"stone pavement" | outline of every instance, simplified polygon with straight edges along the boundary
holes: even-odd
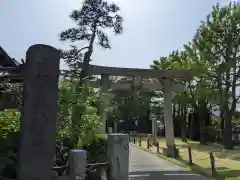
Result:
[[[131,145],[130,144],[130,149],[129,170],[129,180],[209,180],[206,178],[192,173],[179,166],[173,164],[154,155],[139,149]]]

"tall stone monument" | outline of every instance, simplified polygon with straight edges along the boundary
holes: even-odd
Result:
[[[56,49],[47,45],[42,45],[34,45],[29,48],[26,55],[26,62],[24,72],[24,104],[21,116],[20,133],[21,138],[20,141],[20,147],[18,163],[19,168],[18,171],[18,180],[50,180],[52,175],[52,163],[55,145],[56,127],[57,107],[58,87],[58,83],[60,56],[60,52]]]

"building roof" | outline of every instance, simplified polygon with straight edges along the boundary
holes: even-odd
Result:
[[[16,59],[10,57],[4,49],[0,46],[0,66],[5,67],[17,67],[21,64],[15,60]]]
[[[0,73],[0,82],[3,81],[7,80],[12,83],[21,83],[23,80],[22,74],[23,64],[21,64],[15,60],[16,59],[10,57],[4,49],[0,46],[0,67],[3,68],[15,68],[12,70],[1,70]],[[7,71],[7,75],[6,73]]]

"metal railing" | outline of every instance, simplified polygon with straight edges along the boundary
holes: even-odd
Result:
[[[108,180],[109,180],[109,174],[108,169],[109,171],[109,166],[108,162],[103,162],[105,163],[97,163],[91,164],[87,164],[86,169],[85,180],[97,180],[99,179],[96,178],[101,178],[98,180],[100,180],[102,179],[101,176],[105,176],[102,178]]]
[[[55,176],[67,176],[69,172],[68,171],[68,166],[67,165],[65,166],[54,166],[52,169],[52,175]]]
[[[86,167],[84,180],[97,180],[96,177],[96,176],[101,175],[105,176],[105,179],[107,180],[109,179],[108,176],[109,165],[108,162],[105,162],[101,163],[95,163],[87,164]],[[68,176],[69,174],[69,169],[68,165],[64,166],[54,166],[52,169],[52,175],[56,177],[57,176]],[[98,170],[98,174],[97,172]]]

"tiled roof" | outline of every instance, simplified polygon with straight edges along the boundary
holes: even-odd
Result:
[[[14,59],[10,57],[4,49],[0,46],[0,66],[7,67],[16,67],[21,63],[19,63]]]

